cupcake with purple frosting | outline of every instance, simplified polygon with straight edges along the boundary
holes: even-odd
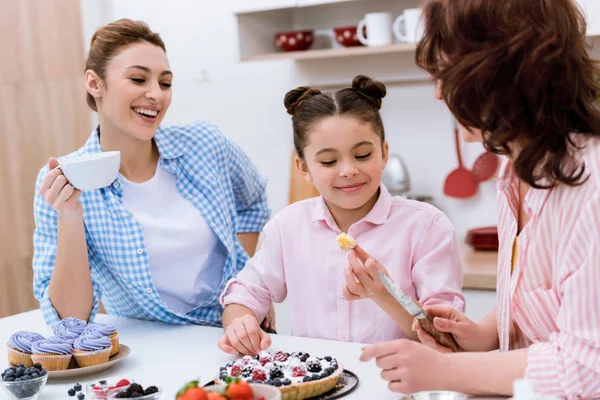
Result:
[[[110,356],[112,349],[112,342],[110,338],[97,333],[90,333],[81,336],[75,340],[74,346],[73,355],[79,367],[86,367],[101,364],[107,362]]]
[[[8,360],[10,364],[15,365],[22,363],[29,368],[34,364],[31,357],[32,352],[31,348],[33,344],[38,341],[44,340],[44,337],[34,332],[24,331],[20,331],[15,333],[11,336],[7,345]]]
[[[81,320],[73,317],[69,317],[62,320],[54,326],[53,330],[55,335],[62,339],[62,340],[71,342],[71,344],[79,337],[81,336],[87,325],[86,321]]]
[[[109,337],[112,343],[112,350],[110,355],[111,357],[115,355],[119,352],[119,334],[117,331],[115,326],[108,324],[104,324],[90,323],[85,328],[82,335],[91,334],[98,334]]]
[[[31,350],[32,354],[31,358],[34,363],[40,363],[45,370],[49,371],[67,370],[72,357],[73,349],[72,345],[60,339],[59,337],[54,336],[40,341],[38,341],[33,343]]]

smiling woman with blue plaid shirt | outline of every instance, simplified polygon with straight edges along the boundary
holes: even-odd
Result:
[[[118,176],[110,186],[81,193],[70,184],[57,166],[59,162],[54,158],[40,171],[36,184],[34,250],[34,290],[47,323],[52,326],[67,315],[92,321],[101,299],[109,314],[181,324],[193,323],[220,326],[222,310],[218,300],[225,283],[241,269],[254,249],[260,232],[270,215],[266,199],[266,182],[239,147],[222,135],[215,126],[205,122],[165,127],[159,126],[171,102],[171,74],[163,40],[143,23],[121,20],[98,29],[92,40],[85,73],[89,107],[98,112],[99,124],[82,148],[67,157],[113,150],[121,151],[121,164]]]

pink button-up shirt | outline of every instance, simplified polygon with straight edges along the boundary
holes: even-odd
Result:
[[[538,392],[569,398],[600,398],[600,140],[576,138],[576,142],[586,148],[575,153],[576,159],[584,162],[589,179],[582,185],[574,187],[559,185],[550,190],[530,189],[524,201],[524,208],[531,218],[518,237],[518,256],[514,271],[511,276],[511,260],[514,240],[517,233],[518,183],[509,160],[505,161],[500,172],[498,203],[499,220],[498,225],[500,246],[497,288],[498,299],[497,308],[498,328],[501,351],[529,346],[526,373]]]
[[[370,299],[349,302],[343,298],[342,290],[345,285],[344,270],[348,265],[347,252],[341,250],[335,240],[340,231],[322,197],[295,203],[287,207],[271,220],[264,229],[264,239],[260,249],[235,279],[230,281],[222,296],[222,304],[240,304],[250,308],[261,321],[270,308],[271,301],[281,302],[288,298],[292,334],[298,336],[366,343],[405,337],[404,333],[394,321]],[[391,196],[382,185],[379,199],[367,216],[350,227],[348,232],[362,247],[387,268],[390,275],[408,294],[426,304],[446,303],[460,309],[464,309],[464,298],[460,292],[462,284],[462,269],[457,238],[452,225],[442,212],[427,204]]]

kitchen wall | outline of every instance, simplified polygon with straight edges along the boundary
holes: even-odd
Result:
[[[350,82],[354,74],[365,73],[384,79],[390,78],[413,59],[392,60],[382,64],[377,58],[328,60],[309,65],[298,65],[289,60],[246,63],[238,62],[238,39],[233,0],[219,2],[172,0],[168,6],[157,0],[102,1],[82,0],[84,34],[87,47],[95,28],[112,20],[125,17],[144,20],[163,37],[175,76],[172,105],[164,123],[181,123],[199,119],[207,119],[219,125],[224,133],[238,142],[269,180],[269,201],[275,213],[287,205],[292,142],[291,123],[282,103],[285,92],[299,85],[316,82],[328,85]],[[428,84],[390,85],[382,113],[392,152],[400,154],[409,168],[414,194],[432,196],[436,205],[448,214],[461,236],[471,227],[495,224],[495,187],[493,181],[483,184],[477,197],[466,200],[456,200],[445,197],[442,192],[444,178],[457,164],[453,141],[451,116],[443,103],[433,99],[433,86]],[[481,144],[464,145],[464,157],[468,167],[482,151]],[[407,6],[413,5],[413,0],[407,0]]]

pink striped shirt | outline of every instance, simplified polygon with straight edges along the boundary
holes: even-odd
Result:
[[[342,290],[345,285],[344,270],[348,265],[347,253],[340,249],[335,240],[340,231],[322,197],[291,204],[273,218],[263,230],[264,239],[259,250],[235,279],[230,281],[223,294],[222,304],[241,304],[251,309],[261,321],[270,308],[271,301],[280,302],[288,298],[292,334],[298,336],[365,343],[371,343],[405,337],[404,333],[394,321],[370,299],[349,302],[343,298]],[[386,267],[391,277],[411,296],[426,304],[448,304],[464,310],[464,298],[461,293],[462,271],[459,246],[453,226],[442,212],[427,204],[391,196],[382,185],[381,194],[369,214],[351,226],[348,233],[369,253]]]
[[[585,149],[574,152],[576,161],[583,161],[589,178],[583,185],[574,187],[560,185],[550,190],[531,189],[525,198],[524,209],[531,218],[518,237],[518,258],[511,276],[511,260],[514,240],[517,233],[518,183],[509,160],[505,161],[500,172],[498,197],[499,263],[497,289],[498,299],[497,310],[500,351],[528,347],[526,378],[532,381],[538,392],[568,398],[600,398],[600,139],[576,137],[574,141]]]

